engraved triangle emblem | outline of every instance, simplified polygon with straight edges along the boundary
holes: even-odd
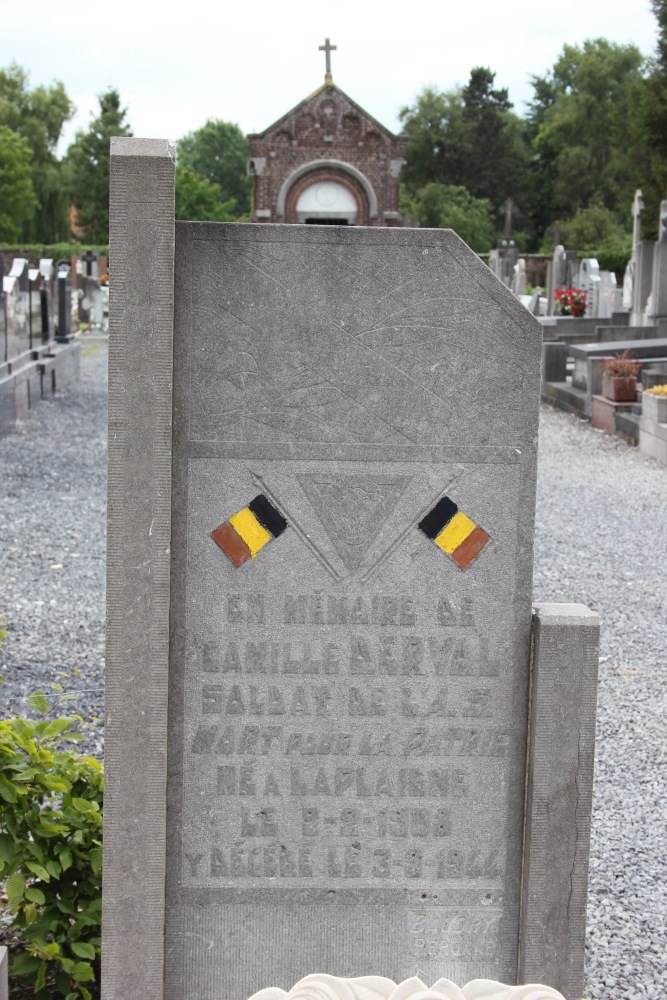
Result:
[[[299,474],[298,480],[334,547],[349,571],[357,569],[367,556],[369,548],[382,529],[411,481],[412,476],[321,473]]]

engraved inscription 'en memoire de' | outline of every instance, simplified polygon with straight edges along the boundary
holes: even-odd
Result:
[[[460,981],[485,975],[512,983],[516,974],[525,762],[539,345],[494,278],[451,233],[326,232],[326,227],[220,226],[177,224],[170,693],[169,769],[167,965],[186,934],[188,973],[196,980],[198,963],[223,968],[220,935],[252,954],[277,947],[277,935],[288,934],[285,986],[331,953],[330,970],[345,975],[366,970],[365,953],[388,974]],[[526,406],[526,386],[535,386],[535,406]],[[318,957],[310,961],[308,942],[316,938]]]

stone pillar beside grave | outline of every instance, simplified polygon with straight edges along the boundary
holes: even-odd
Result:
[[[636,266],[633,283],[633,300],[629,326],[641,326],[645,324],[647,307],[652,288],[654,251],[656,245],[650,241],[641,241],[637,247],[637,255]]]
[[[561,341],[557,342],[544,341],[543,346],[542,375],[542,382],[551,383],[565,383],[567,371],[567,361],[568,347],[567,343]]]
[[[174,152],[166,141],[123,138],[112,142],[106,742],[102,998],[154,1000],[242,1000],[266,986],[290,986],[309,973],[455,979],[542,980],[575,1000],[581,995],[592,749],[591,672],[597,653],[594,615],[579,607],[541,606],[533,619],[531,582],[542,331],[538,323],[451,230],[174,223]],[[385,331],[398,312],[412,332],[401,345]]]
[[[667,317],[667,201],[661,202],[659,225],[659,239],[654,246],[651,300],[651,317],[655,320]]]
[[[71,304],[72,300],[71,269],[60,261],[57,270],[57,298],[58,328],[56,338],[57,343],[68,343],[72,336],[72,313]]]
[[[555,289],[563,287],[565,276],[564,268],[565,252],[564,246],[558,244],[554,249],[552,260],[549,262],[547,270],[547,294],[548,300],[547,315],[551,316],[555,314]]]

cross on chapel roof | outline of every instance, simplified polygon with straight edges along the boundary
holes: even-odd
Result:
[[[324,45],[319,46],[319,50],[326,52],[326,61],[325,84],[332,84],[333,80],[331,70],[331,62],[330,55],[331,51],[337,50],[337,45],[330,45],[330,39],[327,37]]]

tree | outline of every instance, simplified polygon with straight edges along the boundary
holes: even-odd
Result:
[[[632,130],[629,145],[636,174],[637,183],[642,189],[645,207],[642,219],[642,230],[645,238],[656,238],[659,204],[667,193],[667,0],[652,0],[652,8],[658,22],[658,42],[655,57],[649,62],[647,75],[637,83],[631,94],[631,118]]]
[[[179,165],[176,168],[176,219],[194,221],[233,221],[236,217],[235,212],[236,204],[234,199],[223,201],[219,185],[213,183],[206,179],[201,178],[192,167]]]
[[[105,244],[109,238],[109,181],[110,137],[115,136],[131,136],[132,132],[126,120],[127,109],[122,108],[119,92],[113,88],[99,96],[99,114],[91,119],[88,131],[79,131],[67,154],[67,159],[71,172],[72,201],[77,211],[77,226],[86,231],[86,239],[92,243]]]
[[[569,247],[580,253],[585,253],[602,250],[631,252],[631,236],[622,225],[618,223],[613,213],[603,205],[595,204],[579,210],[572,219],[560,221],[561,237]],[[548,245],[545,250],[549,251]]]
[[[491,207],[488,200],[474,198],[463,186],[443,185],[436,182],[431,182],[421,188],[415,197],[404,199],[403,204],[423,226],[431,228],[451,228],[476,252],[485,252],[490,249],[495,239],[495,228],[491,213]]]
[[[496,214],[508,196],[521,204],[523,182],[530,154],[521,120],[512,113],[507,89],[493,89],[495,74],[486,67],[474,67],[467,86],[443,93],[428,87],[418,95],[415,105],[401,109],[400,116],[407,137],[406,160],[402,178],[408,190],[414,194],[430,182],[463,187],[474,197],[488,200]]]
[[[177,140],[177,157],[179,165],[191,167],[201,178],[219,186],[222,203],[234,199],[236,217],[249,213],[252,181],[247,172],[247,164],[250,154],[248,141],[238,125],[216,119],[209,119],[202,127]]]
[[[10,243],[20,240],[22,224],[30,218],[38,204],[31,177],[31,148],[24,138],[5,126],[0,126],[0,239]]]
[[[445,92],[440,92],[431,87],[426,87],[417,97],[414,105],[405,107],[398,113],[407,137],[406,162],[400,177],[408,190],[415,192],[430,182],[446,183],[462,183],[465,166],[465,129],[463,121],[463,102],[460,88]]]
[[[75,110],[61,82],[54,82],[50,87],[38,86],[30,91],[28,74],[15,63],[0,71],[0,124],[12,130],[26,141],[31,152],[31,172],[33,187],[39,203],[23,221],[21,235],[24,240],[49,243],[69,238],[68,198],[65,179],[55,152],[64,124],[71,118]]]
[[[536,156],[533,167],[547,197],[542,199],[540,222],[546,225],[559,215],[574,216],[579,210],[596,203],[604,205],[619,218],[626,216],[636,181],[628,153],[628,136],[631,125],[630,100],[631,90],[641,78],[642,55],[634,45],[616,45],[604,39],[586,40],[581,47],[566,45],[551,71],[544,77],[532,78],[536,96],[530,105],[528,126]]]
[[[469,82],[462,92],[463,108],[463,120],[466,130],[465,178],[462,182],[474,197],[489,199],[495,213],[499,210],[509,196],[522,204],[524,180],[530,153],[525,137],[525,127],[513,112],[507,89],[493,89],[495,75],[489,68],[477,67],[472,69]]]

